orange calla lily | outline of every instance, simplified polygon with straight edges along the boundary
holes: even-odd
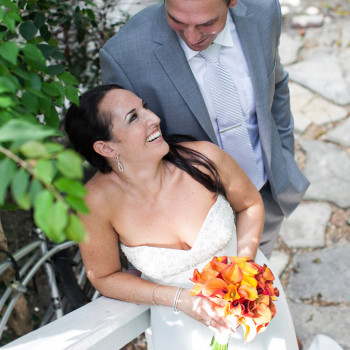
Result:
[[[255,309],[253,311],[255,317],[254,318],[254,322],[257,324],[264,324],[270,322],[272,318],[272,314],[271,311],[268,306],[263,303],[259,303]]]
[[[273,281],[275,278],[273,274],[269,268],[265,265],[266,266],[265,268],[266,276],[266,280],[271,281]]]
[[[241,282],[243,278],[243,276],[242,271],[238,265],[230,265],[221,271],[221,275],[224,280],[228,283],[233,284],[237,284]]]
[[[241,262],[243,263],[239,263],[239,265],[245,274],[249,276],[254,276],[259,273],[259,271],[252,263],[248,262]]]
[[[241,283],[246,285],[253,286],[255,288],[257,287],[258,283],[256,279],[255,278],[245,274],[245,272],[243,272],[243,278]]]
[[[199,283],[196,283],[192,288],[190,294],[193,295],[200,295],[202,290],[203,284]]]
[[[271,311],[271,319],[275,316],[277,312],[275,304],[271,301],[270,300],[269,307]]]
[[[200,274],[198,270],[196,268],[193,273],[193,277],[190,280],[195,283],[198,283],[200,280]]]
[[[220,295],[224,296],[229,289],[227,283],[221,279],[217,278],[208,281],[204,283],[202,290],[202,295],[205,296],[210,297],[218,295]]]
[[[223,270],[223,269],[227,267],[227,264],[220,262],[217,259],[216,261],[212,261],[205,266],[203,270],[203,271],[212,270],[219,272]]]
[[[235,285],[228,285],[228,289],[229,289],[227,293],[225,294],[224,299],[230,301],[240,299],[240,296],[237,291],[237,286]]]
[[[256,288],[246,285],[242,285],[238,288],[238,292],[241,297],[250,300],[255,300],[258,296]]]
[[[268,295],[259,295],[257,300],[256,301],[257,304],[262,303],[263,303],[267,306],[271,305],[270,304],[270,299]]]
[[[231,264],[232,263],[234,262],[238,264],[249,261],[250,259],[250,257],[230,257]]]
[[[204,271],[200,274],[200,278],[202,282],[205,282],[209,280],[217,277],[219,273],[219,272],[212,270],[207,270],[209,271]]]
[[[231,301],[233,302],[229,303],[229,309],[228,309],[230,314],[236,316],[240,316],[242,312],[242,307],[240,303],[236,300],[237,301]]]

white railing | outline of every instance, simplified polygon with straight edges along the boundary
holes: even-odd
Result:
[[[84,350],[88,349],[107,350],[114,350],[119,349],[141,334],[150,327],[150,311],[148,306],[137,305],[103,297],[100,297],[94,301],[45,326],[26,335],[6,345],[1,349],[22,350],[34,349],[37,350]]]

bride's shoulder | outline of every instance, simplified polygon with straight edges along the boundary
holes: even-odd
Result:
[[[120,192],[119,187],[111,180],[109,175],[105,174],[97,173],[87,182],[85,186],[87,193],[84,198],[89,207],[100,208],[104,207],[106,204],[106,199],[112,197],[118,198],[120,196]]]
[[[181,145],[187,148],[191,149],[200,153],[204,155],[213,161],[222,155],[222,150],[216,145],[208,141],[192,141],[190,142],[185,142],[181,143]]]

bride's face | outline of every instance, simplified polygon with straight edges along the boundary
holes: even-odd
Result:
[[[112,142],[117,147],[120,158],[126,161],[144,161],[153,158],[161,158],[168,153],[169,148],[162,136],[160,128],[160,118],[148,109],[145,102],[129,91],[121,89],[110,90],[103,100],[100,106],[101,111],[106,113],[111,116],[111,120],[112,128],[111,132],[112,136]]]

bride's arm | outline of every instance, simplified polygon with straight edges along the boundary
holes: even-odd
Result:
[[[236,214],[236,223],[238,247],[238,256],[248,256],[254,259],[256,255],[260,241],[264,223],[264,208],[262,199],[260,194],[242,169],[232,157],[215,145],[208,142],[198,142],[198,150],[212,160],[216,166],[226,192],[226,197]]]

